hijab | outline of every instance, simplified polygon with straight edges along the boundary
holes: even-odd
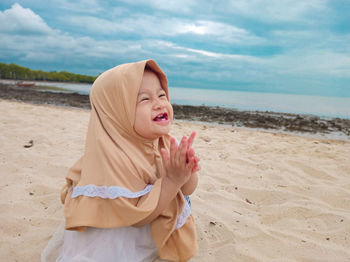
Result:
[[[161,190],[162,179],[165,175],[165,170],[159,150],[163,147],[169,150],[169,136],[164,136],[152,141],[146,139],[137,134],[133,128],[135,116],[137,98],[143,75],[145,69],[152,70],[158,77],[169,101],[168,83],[166,77],[154,60],[145,60],[139,62],[119,65],[101,74],[94,82],[90,95],[91,111],[83,156],[70,168],[66,177],[66,183],[61,193],[61,199],[64,204],[64,210],[67,230],[85,231],[86,227],[109,228],[130,226],[146,218],[156,209]],[[175,261],[185,261],[192,257],[196,251],[196,237],[193,217],[185,209],[187,204],[180,190],[177,195],[155,220],[151,222],[151,232],[158,249],[159,258]]]

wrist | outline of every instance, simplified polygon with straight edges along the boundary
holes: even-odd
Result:
[[[175,191],[178,192],[181,188],[183,185],[184,184],[180,183],[179,182],[172,179],[167,176],[166,175],[163,179],[163,184],[167,189],[171,191]]]

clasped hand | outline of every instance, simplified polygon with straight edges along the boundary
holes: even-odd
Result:
[[[198,163],[200,160],[200,158],[196,156],[193,147],[192,149],[192,144],[197,133],[193,131],[188,139],[185,135],[178,146],[175,138],[173,137],[170,138],[170,154],[168,154],[167,150],[163,148],[161,151],[163,159],[167,173],[167,176],[172,182],[181,187],[190,179],[191,175],[200,170]]]

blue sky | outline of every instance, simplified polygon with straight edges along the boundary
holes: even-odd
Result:
[[[2,0],[0,4],[0,62],[8,63],[12,62],[35,69],[50,71],[64,70],[82,74],[95,75],[118,64],[151,58],[155,59],[168,76],[171,87],[216,88],[231,90],[339,96],[350,96],[350,0],[269,0],[202,1],[196,0],[158,0],[142,1],[138,0],[110,1],[82,0],[75,1],[63,0],[38,1],[34,0],[12,1]]]

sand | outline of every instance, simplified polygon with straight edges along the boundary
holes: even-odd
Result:
[[[199,133],[194,146],[201,159],[200,183],[192,198],[193,213],[196,220],[199,250],[196,256],[190,261],[350,261],[350,142],[242,129],[215,125],[176,121],[171,132],[178,138],[195,130]],[[0,249],[0,261],[39,261],[41,252],[63,218],[63,209],[59,199],[59,192],[64,183],[64,178],[68,168],[82,155],[89,116],[89,110],[30,104],[0,100]]]

